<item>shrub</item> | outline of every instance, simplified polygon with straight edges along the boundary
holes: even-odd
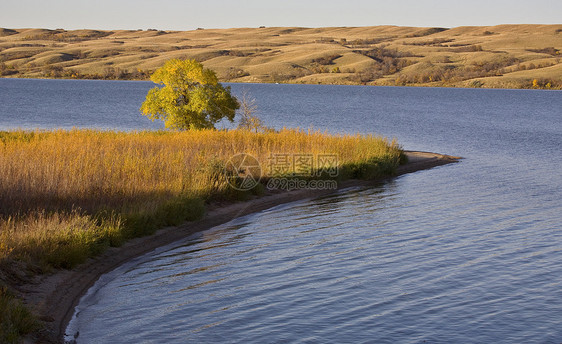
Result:
[[[553,47],[546,47],[548,48],[534,49],[526,49],[529,51],[539,53],[548,54],[554,56],[560,55],[560,50]]]
[[[338,54],[330,54],[332,55],[323,56],[312,60],[312,63],[316,63],[324,66],[333,64],[333,61],[336,59],[340,58],[342,55]]]
[[[9,292],[5,286],[0,285],[0,343],[20,343],[21,337],[34,331],[39,328],[39,323],[27,308]]]

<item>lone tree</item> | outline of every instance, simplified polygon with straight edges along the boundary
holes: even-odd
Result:
[[[237,100],[230,92],[230,87],[224,87],[219,83],[216,75],[212,70],[204,68],[202,64],[194,60],[185,60],[173,59],[168,61],[150,77],[153,82],[163,85],[165,87],[155,87],[149,91],[140,109],[142,114],[153,120],[160,119],[164,121],[167,128],[184,130],[189,129],[199,129],[214,128],[216,123],[225,117],[232,122],[235,116],[236,111],[240,106]]]

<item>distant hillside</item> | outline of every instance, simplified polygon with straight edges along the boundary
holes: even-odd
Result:
[[[195,58],[217,72],[222,81],[389,85],[522,88],[562,88],[562,65],[560,60],[562,47],[562,25],[500,25],[487,27],[425,28],[391,26],[318,28],[273,28],[203,29],[192,31],[125,31],[21,29],[0,29],[0,75],[14,77],[145,79],[169,58]]]

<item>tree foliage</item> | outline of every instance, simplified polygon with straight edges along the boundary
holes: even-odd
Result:
[[[184,60],[174,59],[166,62],[164,66],[155,71],[151,77],[152,81],[164,86],[154,88],[149,91],[141,107],[142,114],[153,120],[163,120],[167,128],[180,130],[213,128],[217,122],[224,118],[233,121],[236,111],[240,106],[235,97],[230,94],[230,87],[224,87],[219,83],[216,75],[212,70],[204,68],[202,64],[194,60]]]

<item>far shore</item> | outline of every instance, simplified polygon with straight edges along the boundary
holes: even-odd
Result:
[[[267,192],[262,196],[256,197],[248,201],[225,204],[213,204],[202,220],[185,223],[177,227],[170,227],[162,229],[152,235],[131,240],[120,247],[110,248],[101,255],[91,259],[71,270],[58,270],[54,274],[36,276],[33,281],[18,288],[22,292],[25,302],[47,325],[45,330],[40,333],[41,338],[25,338],[26,343],[40,342],[55,343],[63,343],[66,328],[80,299],[97,280],[104,274],[109,272],[130,260],[152,251],[157,248],[173,243],[197,232],[203,231],[228,222],[238,217],[261,211],[281,204],[324,196],[338,191],[330,190],[308,190],[304,189],[285,192]],[[405,151],[408,158],[408,163],[399,167],[395,176],[376,180],[365,181],[361,180],[349,180],[339,183],[338,190],[354,187],[368,187],[387,179],[393,178],[400,175],[451,163],[457,162],[462,158],[427,152]]]
[[[297,85],[320,86],[339,86],[362,87],[395,88],[419,88],[438,89],[443,88],[466,89],[497,90],[545,91],[561,91],[562,88],[520,87],[506,85],[490,87],[483,86],[479,87],[475,87],[468,85],[460,85],[427,84],[413,84],[397,85],[350,83],[343,83],[333,84],[313,82],[277,82],[267,81],[253,82],[235,81],[227,80],[222,82],[228,85],[231,84],[241,85],[248,84],[261,84],[265,85],[269,84],[276,85]],[[66,78],[62,77],[58,78],[35,76],[22,76],[18,77],[0,76],[0,79],[33,80],[68,80],[107,81],[122,82],[139,81],[150,82],[150,79],[88,79]]]
[[[514,24],[514,25],[443,27],[412,27],[390,26],[305,28],[301,27],[275,27],[212,29],[185,31],[139,30],[53,30],[36,28],[20,29],[0,28],[0,77],[37,77],[74,79],[145,80],[166,61],[174,58],[195,59],[216,72],[221,82],[315,84],[345,85],[415,86],[487,88],[503,88],[562,89],[562,69],[560,46],[561,24],[546,25]]]

